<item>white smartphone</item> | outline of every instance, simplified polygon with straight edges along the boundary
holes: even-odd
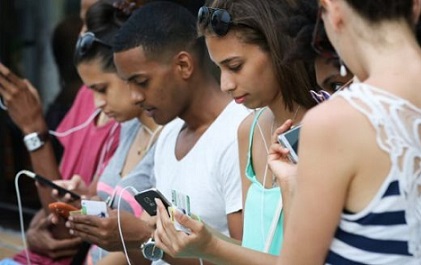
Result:
[[[284,133],[279,135],[278,137],[278,141],[281,145],[289,150],[289,158],[291,162],[296,163],[298,162],[298,152],[299,140],[299,136],[301,125],[298,125]]]

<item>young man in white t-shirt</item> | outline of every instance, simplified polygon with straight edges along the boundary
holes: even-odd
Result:
[[[181,6],[168,2],[159,2],[146,5],[131,16],[116,36],[114,48],[115,52],[114,57],[118,72],[131,88],[134,101],[141,107],[159,124],[167,124],[161,133],[156,146],[155,155],[155,167],[156,187],[171,201],[171,189],[189,195],[191,204],[191,211],[197,214],[208,224],[218,230],[236,239],[242,239],[242,199],[237,144],[237,127],[249,112],[245,108],[232,102],[230,96],[222,92],[210,69],[210,61],[203,38],[197,39],[196,26],[196,18]],[[174,259],[167,255],[163,259],[170,264],[198,264],[198,260]]]
[[[201,217],[205,222],[219,231],[235,239],[241,240],[242,232],[242,204],[241,183],[238,157],[237,128],[249,112],[241,105],[235,105],[230,96],[222,92],[211,70],[211,62],[203,39],[197,39],[196,26],[196,18],[180,6],[167,2],[148,4],[134,14],[120,29],[115,41],[115,63],[120,76],[127,81],[132,90],[134,104],[138,104],[159,124],[166,124],[156,145],[155,168],[156,186],[170,201],[172,188],[190,196],[191,211]],[[77,215],[70,218],[67,224],[73,234],[80,237],[109,251],[122,251],[115,216],[103,219],[90,216]],[[150,238],[154,230],[153,224],[135,218],[122,212],[121,227],[131,260],[136,264],[150,264],[149,260],[144,259],[139,247]],[[163,259],[170,264],[198,264],[198,259],[173,259],[167,254]],[[147,156],[143,159],[153,159]]]

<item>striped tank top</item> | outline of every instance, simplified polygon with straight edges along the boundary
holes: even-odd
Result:
[[[421,265],[421,259],[421,154],[421,110],[409,102],[392,94],[366,84],[354,84],[348,89],[336,95],[343,98],[351,105],[366,116],[376,131],[377,142],[380,148],[389,154],[391,163],[391,168],[383,183],[375,196],[365,209],[355,214],[343,213],[328,254],[326,264],[338,265],[359,264],[390,264]]]

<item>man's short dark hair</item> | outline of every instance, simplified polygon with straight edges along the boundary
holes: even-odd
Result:
[[[199,50],[205,49],[204,41],[197,41],[196,17],[185,8],[180,5],[166,1],[159,1],[146,4],[134,12],[128,20],[120,29],[116,35],[114,41],[114,52],[120,52],[141,46],[149,57],[158,58],[162,58],[162,56],[175,54],[183,50],[188,51],[192,51],[198,48],[198,45],[203,47]]]

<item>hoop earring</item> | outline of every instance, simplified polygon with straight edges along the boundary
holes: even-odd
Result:
[[[345,77],[347,74],[347,70],[342,60],[340,58],[340,67],[339,71],[340,69],[339,73],[340,71],[340,76]]]

